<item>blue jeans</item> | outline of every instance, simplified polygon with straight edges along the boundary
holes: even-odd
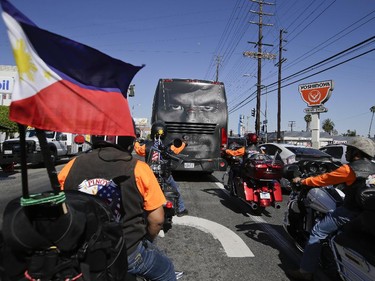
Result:
[[[358,215],[360,213],[353,211],[349,210],[346,208],[341,206],[336,209],[332,212],[328,213],[325,217],[314,226],[312,230],[308,241],[305,247],[303,256],[301,261],[300,268],[305,271],[311,273],[315,272],[318,266],[321,252],[321,245],[320,240],[326,239],[329,235],[333,233],[339,229],[345,224]]]
[[[179,195],[178,200],[178,212],[181,212],[185,210],[185,205],[181,195],[180,190],[178,185],[175,181],[172,175],[170,175],[166,182],[178,191]]]
[[[174,266],[171,260],[163,253],[151,242],[145,239],[146,240],[141,241],[135,250],[128,257],[128,272],[135,275],[144,277],[148,280],[155,281],[175,281],[176,279],[175,271]]]

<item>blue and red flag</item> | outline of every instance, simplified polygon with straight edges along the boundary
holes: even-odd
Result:
[[[72,40],[39,28],[30,20],[6,0],[0,0],[3,11],[2,15],[8,30],[9,37],[18,69],[19,79],[15,86],[10,107],[10,119],[18,123],[46,130],[99,135],[114,135],[135,136],[134,130],[127,97],[127,91],[131,81],[135,75],[143,66],[135,66],[109,56],[95,49]]]

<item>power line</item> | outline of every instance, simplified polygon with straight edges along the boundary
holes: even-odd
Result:
[[[284,82],[302,74],[313,70],[317,66],[327,62],[332,59],[343,54],[353,50],[353,49],[361,46],[362,45],[367,44],[375,39],[375,35],[369,38],[340,52],[309,67],[303,69],[291,75],[282,79],[281,81]],[[304,77],[294,81],[287,84],[284,84],[280,87],[283,88],[289,86],[298,82],[316,75],[334,68],[339,66],[352,60],[356,59],[372,52],[375,50],[374,48],[355,56],[336,64],[314,73],[310,75],[304,76]],[[233,113],[241,108],[251,102],[254,98],[250,100],[250,98],[254,96],[255,92],[248,97],[230,109],[228,113]],[[279,82],[273,82],[266,86],[269,87],[275,86]],[[269,90],[268,89],[268,93],[276,90],[277,89]]]

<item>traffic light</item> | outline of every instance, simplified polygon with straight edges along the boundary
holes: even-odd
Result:
[[[134,97],[135,95],[135,86],[136,85],[132,84],[130,86],[129,84],[128,91],[128,96],[130,97]]]
[[[255,116],[255,109],[254,107],[251,111],[251,114],[254,118]]]

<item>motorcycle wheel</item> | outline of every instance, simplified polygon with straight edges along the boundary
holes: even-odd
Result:
[[[231,181],[231,177],[229,176],[228,175],[227,184],[224,184],[224,188],[228,191],[230,192],[228,193],[232,196],[235,196],[234,189],[235,188],[234,183],[233,176]]]

